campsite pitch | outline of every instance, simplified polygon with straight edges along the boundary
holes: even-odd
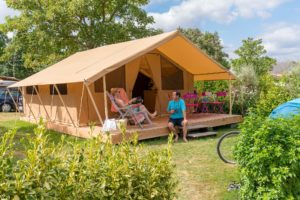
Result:
[[[180,141],[173,146],[173,160],[176,165],[176,175],[179,182],[178,191],[178,199],[183,200],[220,200],[227,199],[233,200],[238,199],[238,193],[236,190],[232,191],[227,191],[228,185],[234,181],[238,182],[238,172],[236,166],[223,163],[218,157],[216,150],[217,141],[220,135],[230,130],[231,129],[218,129],[218,137],[213,137],[189,141],[189,143],[184,143]],[[14,113],[0,113],[0,134],[1,136],[6,129],[17,128],[16,143],[16,148],[20,153],[26,146],[26,144],[21,142],[21,139],[30,133],[32,133],[35,126],[27,122],[17,120],[18,115]],[[162,148],[167,142],[167,138],[162,138],[141,142],[147,148]],[[51,141],[56,142],[60,139],[62,135],[53,131],[48,131],[49,138]],[[70,142],[80,142],[83,140],[70,136],[66,136],[66,140]]]

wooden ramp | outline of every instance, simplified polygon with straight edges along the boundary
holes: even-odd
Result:
[[[194,130],[202,128],[207,128],[233,124],[240,123],[242,120],[242,116],[240,115],[216,114],[210,113],[199,113],[195,114],[189,114],[187,118],[188,118],[189,128],[190,130]],[[127,138],[133,137],[132,136],[137,133],[138,135],[138,139],[141,140],[159,137],[168,136],[169,132],[167,125],[168,121],[168,116],[164,116],[162,117],[158,117],[153,120],[153,124],[152,126],[145,124],[142,130],[136,126],[128,126],[125,136]],[[92,133],[88,126],[82,127],[77,128],[69,125],[55,124],[48,123],[48,128],[51,129],[78,137],[87,138],[101,134],[101,126],[96,126]],[[120,131],[115,131],[110,134],[113,143],[118,143],[122,141],[123,137]]]

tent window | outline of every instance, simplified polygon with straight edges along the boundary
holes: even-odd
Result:
[[[126,86],[125,79],[125,66],[123,66],[111,72],[106,75],[106,86],[108,91],[110,91],[111,88],[124,88],[124,90]],[[101,78],[97,80],[94,83],[95,92],[98,93],[103,93],[103,79]]]
[[[57,84],[57,87],[61,95],[67,95],[68,91],[67,93],[67,84]],[[58,93],[55,87],[53,86],[55,85],[50,85],[50,95],[58,95]]]
[[[162,88],[164,90],[183,90],[184,88],[183,71],[180,69],[175,65],[165,58],[163,57],[161,57],[161,70]]]
[[[36,91],[33,86],[27,86],[26,89],[26,94],[31,95],[36,95],[37,94]],[[38,86],[37,85],[36,88],[38,92],[39,90]]]

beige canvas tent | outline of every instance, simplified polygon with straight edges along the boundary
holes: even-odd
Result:
[[[161,114],[165,113],[168,100],[171,91],[178,90],[185,92],[193,90],[193,84],[195,80],[229,80],[234,79],[233,75],[195,46],[187,39],[178,32],[174,31],[154,36],[116,44],[109,45],[77,53],[11,86],[19,88],[23,92],[25,118],[30,121],[37,121],[41,116],[50,123],[54,123],[64,125],[81,126],[85,126],[90,122],[95,122],[102,125],[104,119],[110,116],[110,102],[107,101],[106,96],[103,91],[108,90],[113,87],[124,88],[129,97],[136,96],[143,96],[145,100],[145,105],[151,110],[156,110]]]

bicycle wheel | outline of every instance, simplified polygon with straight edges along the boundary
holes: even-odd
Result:
[[[235,164],[233,152],[235,144],[236,145],[238,137],[237,137],[240,132],[238,131],[232,131],[223,135],[219,140],[217,144],[217,152],[221,160],[222,160],[226,163],[233,164]]]

